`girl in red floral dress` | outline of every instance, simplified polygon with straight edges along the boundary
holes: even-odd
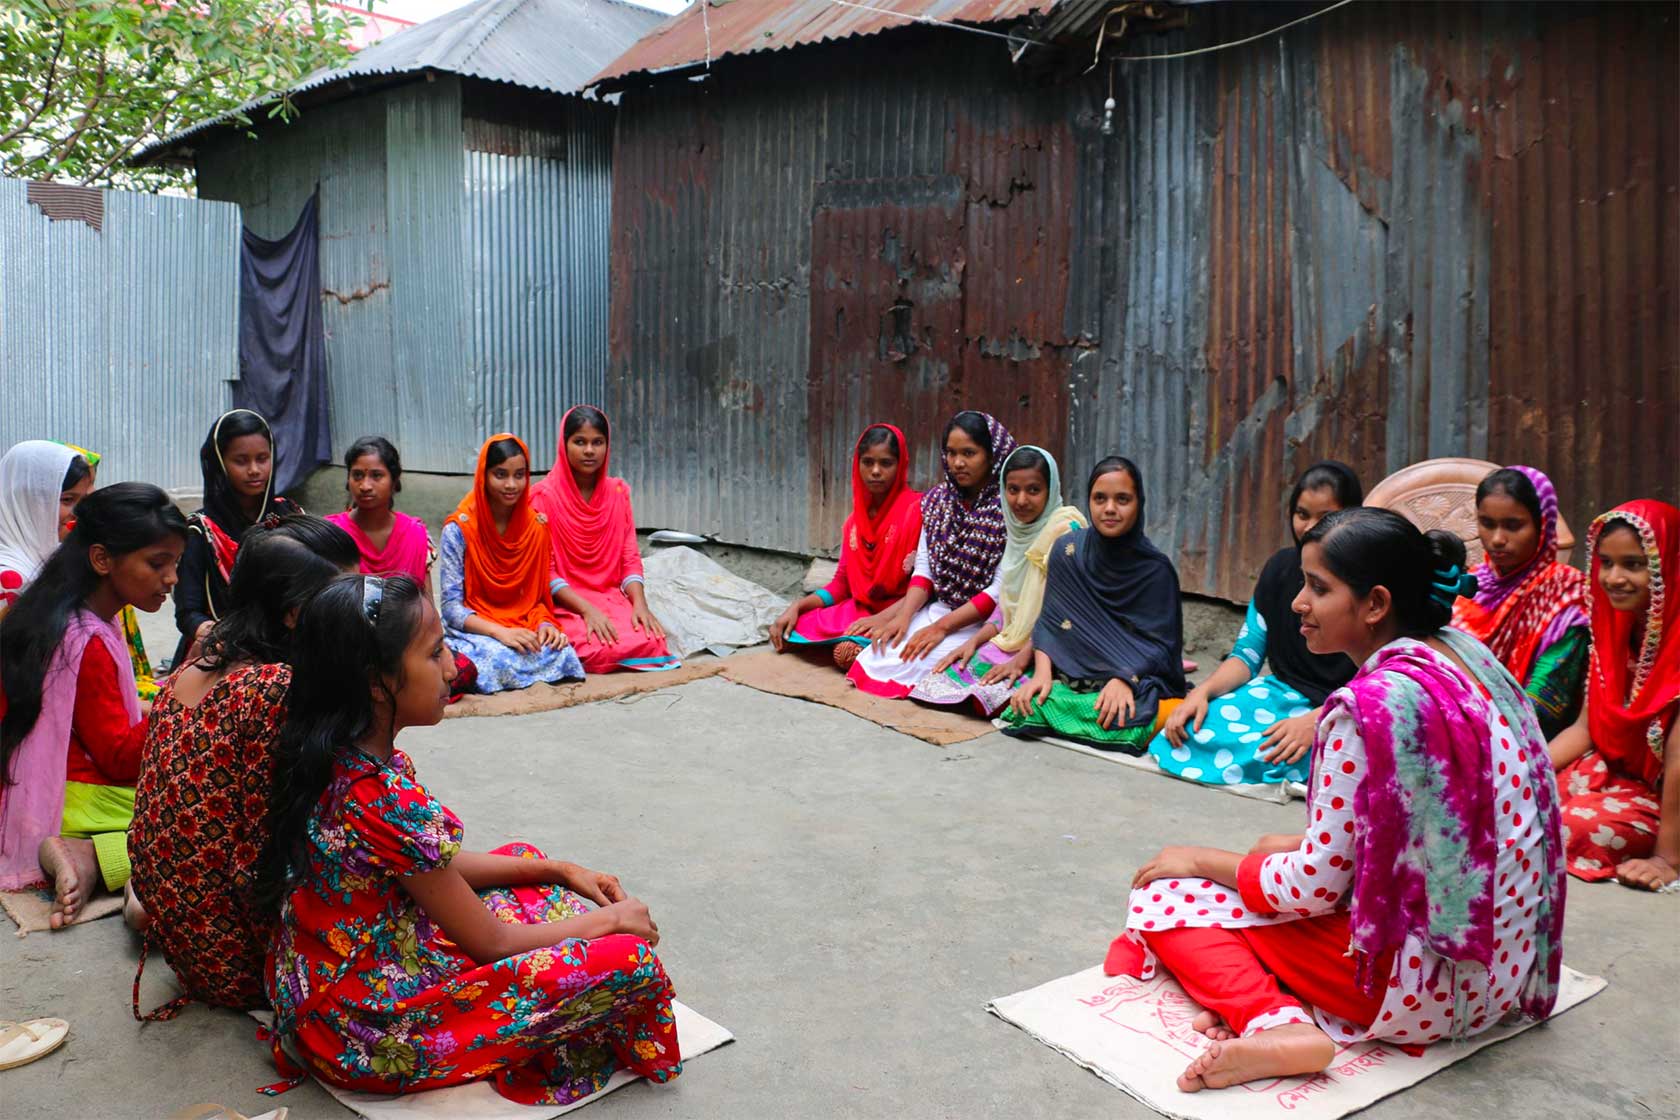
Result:
[[[171,1018],[190,1000],[244,1009],[267,1006],[262,980],[274,916],[256,909],[252,885],[268,835],[267,810],[273,775],[273,746],[284,724],[291,671],[292,627],[301,608],[332,579],[355,571],[360,556],[350,535],[322,518],[295,513],[272,528],[255,527],[247,533],[232,572],[228,609],[204,640],[199,657],[165,680],[154,702],[145,737],[128,846],[133,872],[129,922],[146,933],[133,992],[134,1012],[139,1017],[139,982],[149,948],[161,950],[185,993],[146,1018]]]
[[[262,894],[279,908],[279,931],[266,981],[275,1011],[275,1063],[295,1081],[303,1076],[279,1050],[288,1041],[314,1075],[339,1087],[382,1093],[412,1092],[489,1078],[503,1096],[527,1104],[569,1104],[598,1090],[621,1068],[664,1082],[681,1072],[669,979],[654,952],[659,933],[644,904],[627,896],[615,877],[551,859],[523,844],[486,854],[462,851],[463,825],[418,780],[411,760],[393,745],[398,731],[440,721],[456,669],[438,613],[407,577],[350,576],[331,583],[299,618],[289,718],[278,745],[270,846],[263,869]]]

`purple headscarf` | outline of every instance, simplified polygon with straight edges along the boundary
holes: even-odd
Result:
[[[935,597],[954,608],[966,603],[991,585],[1008,541],[999,483],[1000,466],[1018,446],[1009,432],[990,414],[975,412],[984,422],[990,438],[991,471],[971,505],[965,503],[947,465],[944,480],[927,492],[922,499],[923,526]]]
[[[1474,571],[1480,587],[1473,598],[1477,605],[1490,612],[1495,610],[1537,570],[1555,561],[1558,545],[1559,504],[1555,488],[1546,474],[1534,468],[1522,465],[1514,465],[1508,468],[1525,476],[1533,486],[1539,501],[1541,540],[1534,554],[1527,563],[1508,574],[1501,574],[1487,558]],[[1544,650],[1561,638],[1571,627],[1589,625],[1587,614],[1577,606],[1571,606],[1559,612],[1548,623],[1537,648]]]

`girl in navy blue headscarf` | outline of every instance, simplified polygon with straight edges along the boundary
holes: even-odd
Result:
[[[1176,569],[1143,533],[1145,497],[1141,473],[1131,461],[1115,455],[1098,463],[1088,482],[1090,528],[1067,535],[1051,554],[1043,607],[1033,633],[1035,662],[1032,679],[1017,691],[1005,716],[1008,734],[1024,737],[1051,735],[1135,755],[1141,754],[1156,729],[1163,701],[1184,697],[1186,687],[1182,659],[1182,611]]]

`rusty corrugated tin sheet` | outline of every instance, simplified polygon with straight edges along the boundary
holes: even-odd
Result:
[[[845,463],[858,432],[876,418],[895,419],[912,431],[915,482],[925,485],[937,477],[936,447],[944,419],[961,403],[997,413],[1022,439],[1059,447],[1065,440],[1068,369],[1078,349],[1059,303],[1069,301],[1075,155],[1068,105],[1056,99],[1025,101],[993,96],[1009,69],[966,73],[967,54],[938,67],[911,67],[920,50],[909,33],[873,47],[883,65],[864,78],[842,52],[813,57],[765,56],[785,78],[798,70],[804,82],[729,82],[681,100],[635,94],[636,112],[621,115],[615,151],[610,408],[620,419],[613,463],[633,482],[638,520],[801,553],[834,549],[849,488]]]
[[[643,521],[796,552],[832,549],[844,507],[846,456],[861,424],[880,417],[911,425],[924,483],[943,416],[962,404],[993,409],[1021,435],[1065,452],[1070,487],[1101,454],[1124,452],[1141,462],[1150,487],[1150,534],[1178,560],[1185,589],[1243,600],[1266,557],[1288,539],[1281,505],[1294,476],[1315,457],[1349,460],[1369,484],[1411,461],[1452,454],[1534,464],[1552,473],[1571,524],[1636,494],[1680,499],[1680,342],[1675,311],[1680,258],[1680,146],[1675,9],[1662,5],[1371,4],[1352,5],[1252,46],[1172,62],[1118,64],[1114,134],[1099,131],[1109,69],[1044,83],[1016,75],[1000,42],[920,30],[862,45],[840,43],[722,63],[703,86],[660,86],[626,93],[616,159],[611,397],[640,448],[626,457]],[[1260,4],[1193,8],[1187,29],[1125,46],[1157,53],[1243,38],[1299,11]]]
[[[859,7],[824,0],[700,0],[649,33],[599,73],[589,84],[610,87],[632,76],[677,71],[728,57],[876,34],[912,25],[919,18],[979,26],[1014,22],[1052,9],[1057,0],[857,0]]]

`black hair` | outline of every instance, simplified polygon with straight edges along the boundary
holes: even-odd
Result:
[[[1543,524],[1539,496],[1531,480],[1523,472],[1510,468],[1501,468],[1489,473],[1480,483],[1475,493],[1475,499],[1478,506],[1488,496],[1498,492],[1512,498],[1527,510],[1537,530],[1542,530]]]
[[[1440,568],[1456,567],[1462,571],[1468,567],[1468,553],[1466,545],[1462,539],[1448,531],[1434,530],[1427,534],[1435,548]],[[1434,536],[1438,531],[1439,537]]]
[[[514,457],[527,455],[525,451],[517,440],[510,438],[502,438],[491,443],[486,454],[486,470],[492,469]]]
[[[1286,507],[1288,514],[1292,515],[1303,493],[1323,489],[1331,489],[1339,509],[1349,509],[1361,507],[1363,500],[1363,488],[1354,470],[1344,463],[1334,460],[1321,460],[1309,466],[1301,475],[1295,484]]]
[[[1017,448],[1006,459],[1003,466],[1004,481],[1007,481],[1007,474],[1022,470],[1035,470],[1040,474],[1047,490],[1051,483],[1050,465],[1045,456],[1035,447],[1022,446]]]
[[[295,870],[304,866],[308,822],[331,779],[334,761],[374,729],[377,714],[371,688],[388,677],[400,677],[403,656],[423,615],[420,586],[406,576],[385,578],[355,575],[339,577],[326,585],[303,607],[293,635],[294,659],[287,718],[274,748],[275,766],[270,798],[270,836],[257,875],[257,898],[265,911],[277,911]]]
[[[359,552],[353,539],[340,527],[320,517],[296,513],[282,518],[273,528],[253,528],[242,543],[230,579],[228,608],[207,636],[199,662],[209,672],[220,672],[237,663],[263,664],[292,662],[292,630],[288,622],[321,588],[359,563]]]
[[[562,440],[566,441],[583,427],[588,426],[596,428],[608,442],[610,447],[610,426],[605,414],[597,408],[589,405],[579,405],[571,409],[563,420],[562,431]]]
[[[89,550],[97,543],[115,558],[150,547],[171,534],[185,541],[188,531],[187,521],[162,489],[147,483],[123,482],[93,492],[76,504],[74,527],[41,568],[37,576],[0,621],[0,692],[7,698],[6,712],[0,720],[0,785],[10,784],[10,765],[15,752],[40,717],[46,675],[72,615],[98,587],[101,579],[89,562]]]
[[[1425,534],[1402,515],[1381,507],[1360,507],[1330,512],[1302,537],[1302,546],[1319,543],[1327,568],[1361,599],[1379,585],[1388,589],[1402,637],[1422,637],[1442,628],[1451,619],[1451,606],[1432,596],[1434,583],[1448,568],[1463,567],[1466,554],[1463,542],[1447,531],[1435,529]]]
[[[1117,455],[1110,455],[1099,461],[1093,468],[1088,478],[1086,492],[1087,500],[1098,479],[1104,475],[1118,471],[1123,471],[1129,476],[1133,484],[1138,507],[1136,526],[1142,528],[1146,507],[1145,490],[1141,472],[1137,465],[1128,458]]]
[[[902,458],[902,452],[898,439],[893,430],[883,425],[873,425],[864,431],[858,443],[857,450],[859,454],[877,446],[886,445],[894,458]]]
[[[92,475],[92,469],[89,463],[78,453],[72,459],[69,464],[60,489],[61,493],[69,491]]]
[[[355,461],[369,454],[378,457],[392,478],[394,495],[402,490],[401,479],[403,470],[399,453],[394,445],[383,436],[364,436],[352,443],[344,455],[344,465],[347,472],[354,467]],[[346,489],[349,484],[347,476]]]
[[[982,413],[971,410],[964,410],[955,414],[948,423],[941,440],[941,448],[947,442],[952,431],[959,428],[972,439],[990,457],[994,456],[994,449],[991,432]]]
[[[224,467],[223,460],[227,448],[236,439],[250,435],[262,435],[273,450],[273,436],[268,423],[262,416],[248,409],[236,409],[224,414],[214,423],[200,449],[200,461],[203,490],[203,508],[212,520],[226,532],[238,539],[256,520],[246,516]],[[269,493],[272,498],[272,473]]]

